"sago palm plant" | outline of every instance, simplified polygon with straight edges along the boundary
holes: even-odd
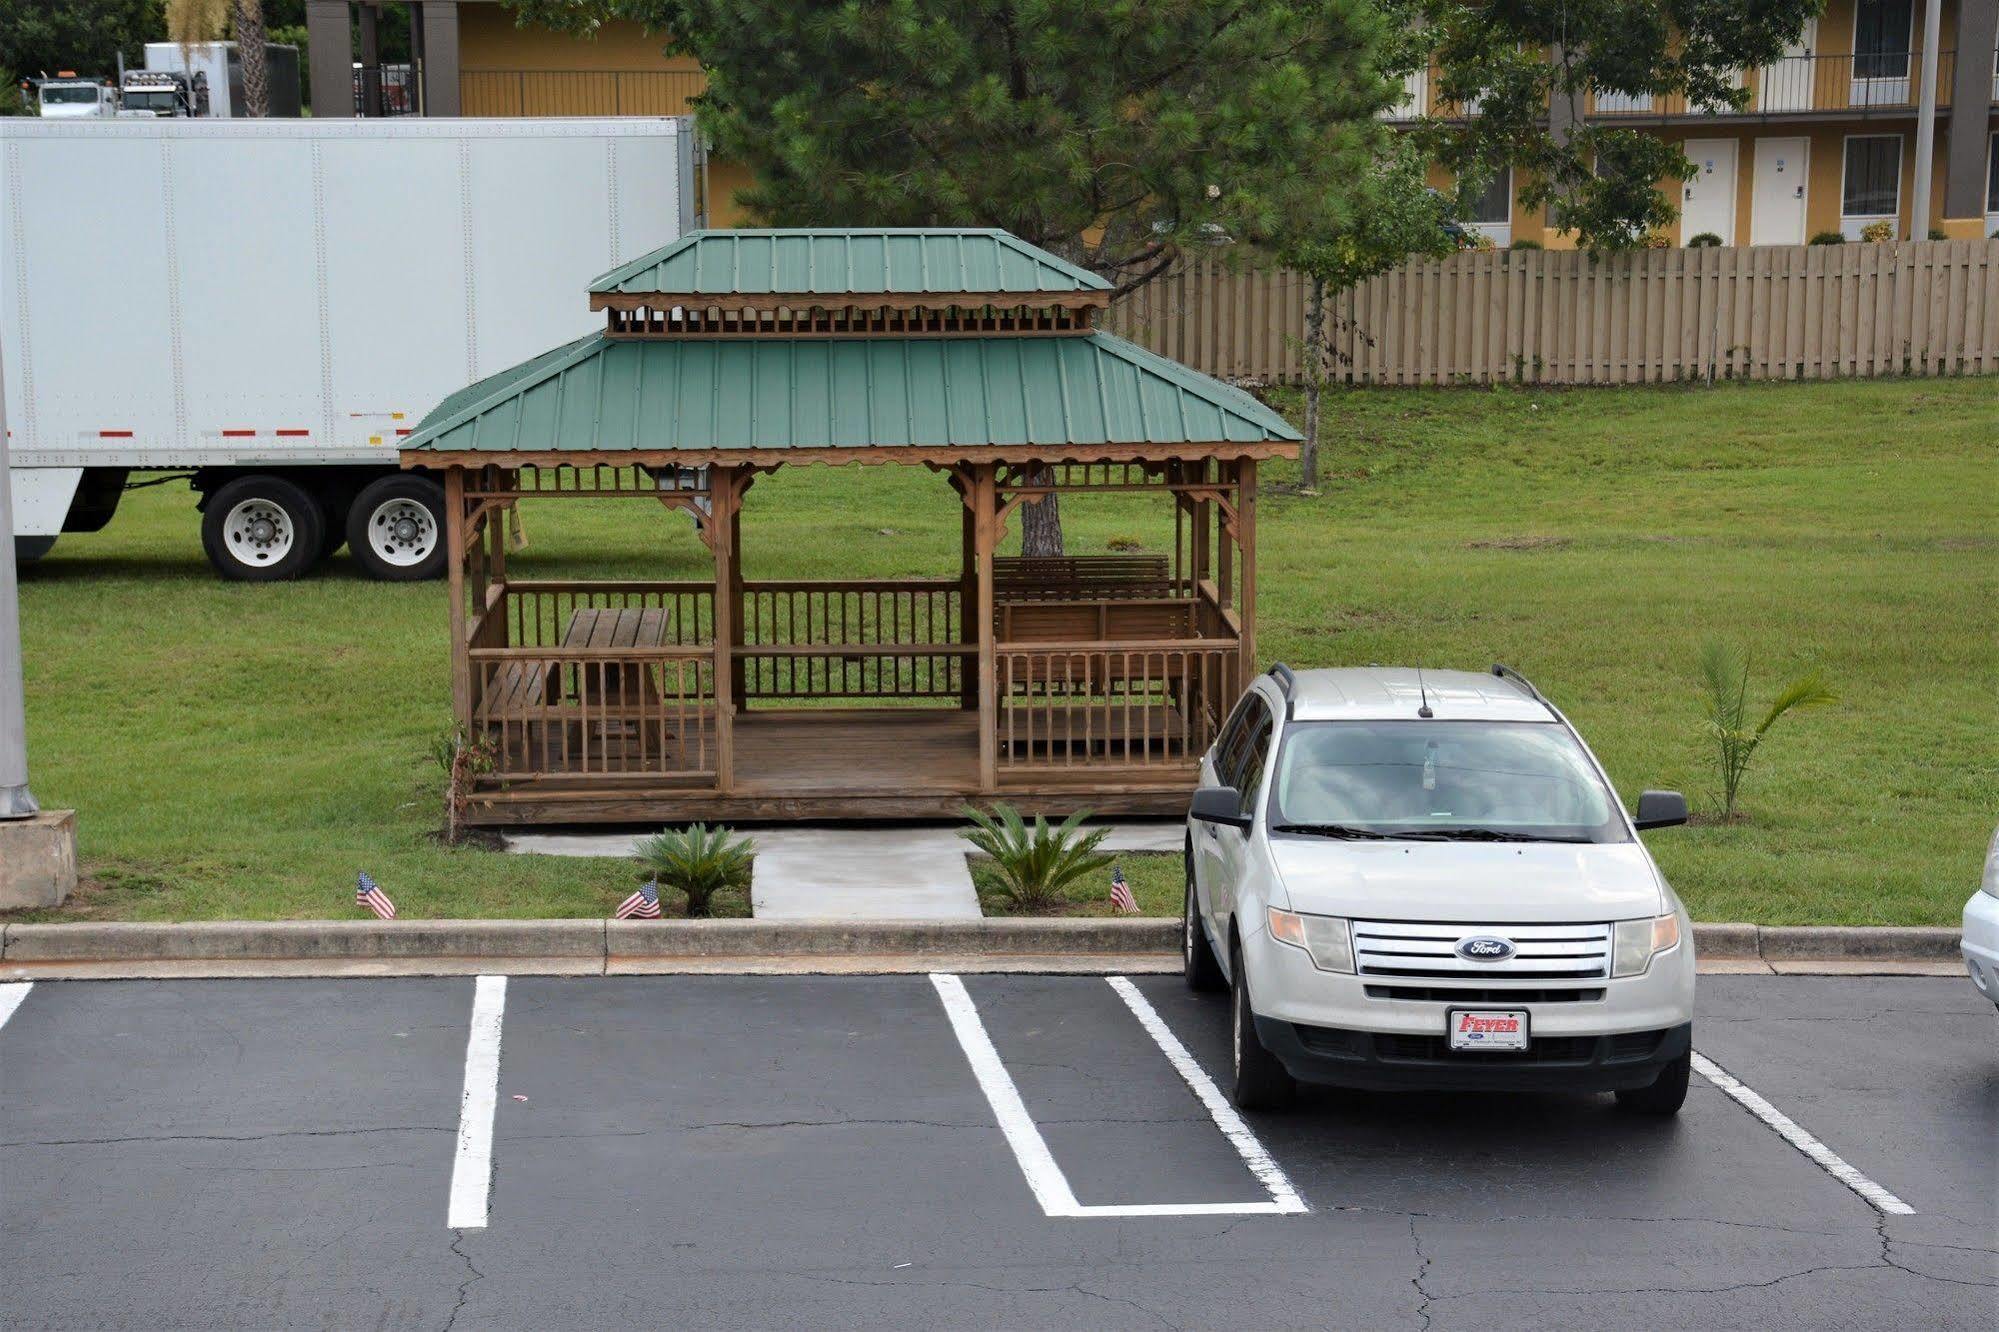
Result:
[[[669,830],[637,842],[634,855],[648,876],[656,880],[662,889],[677,889],[686,895],[688,917],[709,917],[713,895],[725,889],[747,890],[750,883],[753,854],[748,838],[732,838],[730,828],[695,824],[680,830]]]
[[[1066,886],[1111,864],[1113,855],[1096,851],[1109,832],[1108,828],[1084,832],[1081,827],[1089,812],[1080,810],[1053,829],[1038,815],[1030,828],[1012,806],[1001,804],[990,814],[968,806],[963,812],[974,826],[960,835],[995,862],[1003,894],[1020,910],[1039,911],[1065,901]]]
[[[1760,720],[1751,726],[1746,698],[1750,665],[1742,654],[1715,640],[1704,646],[1700,662],[1707,730],[1715,746],[1722,801],[1722,822],[1734,820],[1740,784],[1757,749],[1776,720],[1794,708],[1823,705],[1837,700],[1816,667],[1793,680],[1771,701]]]

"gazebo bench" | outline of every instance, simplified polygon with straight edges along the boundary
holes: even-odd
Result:
[[[1098,556],[1002,556],[994,558],[994,597],[997,602],[1024,600],[1078,600],[1160,598],[1171,596],[1174,590],[1167,558],[1163,555],[1106,555]]]

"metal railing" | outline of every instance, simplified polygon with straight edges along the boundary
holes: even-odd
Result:
[[[461,110],[465,116],[656,116],[688,114],[692,99],[707,89],[707,78],[703,71],[615,70],[525,70],[469,69],[460,73]]]
[[[1831,112],[1866,115],[1913,110],[1919,95],[1922,52],[1787,56],[1763,67],[1738,74],[1737,86],[1748,91],[1748,99],[1739,110],[1722,101],[1709,106],[1690,102],[1684,94],[1633,94],[1599,91],[1592,97],[1588,113],[1594,117],[1672,119],[1746,115],[1767,116]],[[1955,52],[1938,52],[1938,104],[1948,106]]]
[[[419,75],[417,65],[405,64],[356,65],[352,68],[356,115],[364,118],[389,117],[420,114]]]

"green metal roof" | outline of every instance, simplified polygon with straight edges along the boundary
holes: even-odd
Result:
[[[604,273],[589,286],[592,293],[707,295],[780,294],[850,295],[854,294],[1061,293],[1110,290],[1106,280],[1001,230],[913,229],[696,230],[667,246]]]
[[[632,452],[870,447],[957,447],[1294,441],[1302,438],[1282,417],[1246,393],[1105,332],[1080,336],[962,338],[622,339],[595,333],[454,393],[426,416],[401,447],[415,452]]]

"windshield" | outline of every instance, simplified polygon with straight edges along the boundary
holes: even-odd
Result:
[[[1617,842],[1629,840],[1613,796],[1598,777],[1585,752],[1564,727],[1551,723],[1384,720],[1380,721],[1295,723],[1287,729],[1275,779],[1273,825],[1279,829],[1335,836],[1437,839]]]
[[[123,100],[125,106],[130,109],[162,111],[171,112],[176,108],[176,96],[171,90],[157,91],[129,91],[125,93]]]
[[[96,84],[45,85],[40,89],[40,100],[47,105],[88,104],[97,102],[101,97]]]

